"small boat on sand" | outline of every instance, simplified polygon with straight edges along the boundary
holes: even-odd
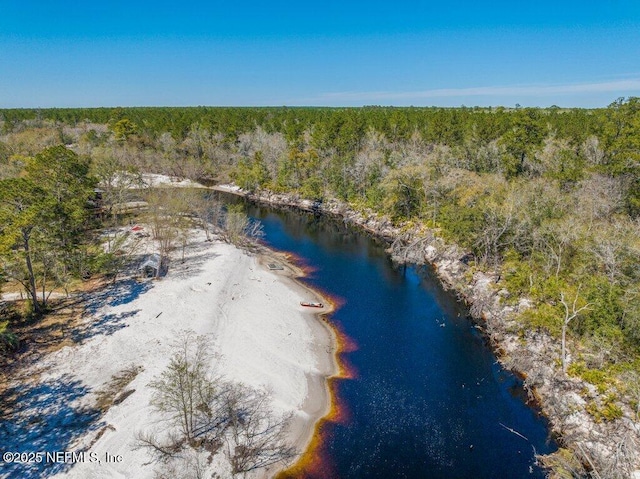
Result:
[[[318,302],[300,302],[301,306],[308,307],[319,308],[323,308],[324,306],[322,303]]]

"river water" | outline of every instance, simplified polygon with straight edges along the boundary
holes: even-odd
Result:
[[[340,358],[353,377],[333,383],[341,419],[322,423],[318,462],[297,475],[312,478],[541,478],[546,475],[535,465],[535,455],[553,451],[557,446],[550,440],[547,422],[525,403],[520,383],[514,375],[502,369],[462,307],[451,294],[445,292],[427,268],[395,267],[379,242],[338,222],[289,211],[278,211],[253,205],[248,207],[249,214],[263,223],[266,243],[276,249],[294,253],[309,269],[308,284],[339,298],[341,305],[329,318],[350,340],[353,347]]]

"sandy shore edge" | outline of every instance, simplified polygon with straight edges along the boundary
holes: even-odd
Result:
[[[300,461],[311,445],[318,423],[330,413],[332,402],[331,391],[329,387],[329,380],[339,374],[339,368],[337,355],[339,348],[336,330],[324,319],[334,311],[335,307],[332,300],[302,281],[306,275],[303,269],[297,266],[288,254],[264,247],[259,260],[263,267],[267,268],[267,263],[275,261],[279,262],[286,268],[283,274],[279,275],[289,287],[300,290],[300,292],[323,304],[322,310],[315,312],[310,311],[304,314],[312,331],[318,345],[316,355],[320,362],[319,374],[307,375],[308,387],[308,393],[301,410],[308,415],[308,419],[295,418],[291,427],[289,439],[300,454]],[[284,468],[276,467],[266,469],[261,477],[268,478],[274,477],[294,466],[296,461]]]

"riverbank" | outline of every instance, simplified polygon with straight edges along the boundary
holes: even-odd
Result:
[[[68,333],[75,342],[44,357],[20,372],[13,385],[20,406],[14,414],[4,418],[6,431],[2,439],[4,450],[82,451],[121,459],[108,463],[79,462],[67,470],[63,465],[35,464],[25,468],[14,463],[6,474],[29,478],[59,472],[56,477],[75,478],[120,477],[154,478],[158,469],[145,449],[136,449],[137,435],[152,428],[157,419],[150,405],[152,390],[149,385],[167,366],[173,351],[172,345],[181,331],[188,330],[211,338],[217,375],[269,393],[271,407],[276,413],[293,415],[288,440],[302,454],[311,439],[315,423],[329,411],[331,403],[326,379],[337,372],[333,331],[317,317],[319,312],[300,306],[300,301],[327,301],[295,279],[302,273],[282,255],[265,250],[250,255],[228,244],[206,242],[203,234],[194,232],[183,262],[173,262],[168,275],[159,281],[125,279],[96,293],[86,306],[84,322]],[[230,476],[230,466],[221,450],[210,462],[202,461],[203,472]],[[251,478],[271,477],[281,466],[248,473]],[[276,262],[283,270],[270,270],[266,265]],[[189,463],[179,472],[189,477]],[[320,312],[325,314],[331,310],[329,305]]]
[[[270,193],[248,194],[232,186],[218,189],[245,196],[252,200],[282,208],[289,208],[332,217],[338,221],[353,225],[387,242],[390,246],[390,252],[396,261],[431,265],[445,286],[455,292],[460,299],[468,305],[470,312],[490,343],[502,364],[524,378],[524,385],[531,399],[535,400],[549,420],[553,434],[558,437],[562,448],[560,453],[544,458],[545,464],[560,470],[572,470],[578,474],[583,464],[595,468],[594,477],[635,477],[638,465],[638,423],[632,420],[631,411],[626,410],[623,418],[612,421],[597,421],[586,409],[585,393],[595,397],[599,394],[593,386],[578,378],[565,376],[556,363],[560,357],[560,342],[542,331],[526,331],[516,320],[517,315],[530,306],[526,298],[506,303],[501,299],[509,294],[503,287],[498,273],[489,271],[481,271],[476,267],[468,265],[468,255],[454,245],[446,244],[432,232],[418,225],[402,225],[395,227],[389,221],[374,214],[357,212],[336,201],[316,203],[291,195]]]

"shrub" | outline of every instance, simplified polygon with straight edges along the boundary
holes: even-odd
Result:
[[[8,329],[8,321],[0,322],[0,355],[4,355],[8,353],[16,350],[19,346],[19,341],[17,336],[12,331]]]
[[[560,336],[561,332],[562,320],[563,314],[557,305],[553,305],[549,303],[543,303],[534,308],[531,308],[525,311],[522,316],[523,321],[529,326],[533,328],[546,330],[555,336]]]
[[[608,373],[600,369],[591,369],[586,366],[584,362],[575,362],[569,366],[567,371],[569,375],[579,377],[593,385],[596,386],[597,390],[602,394],[606,392],[611,387],[613,380]]]
[[[589,402],[586,407],[587,412],[593,416],[596,422],[600,422],[605,421],[609,422],[620,418],[624,415],[622,409],[615,402],[615,398],[611,395],[607,395],[600,405],[596,400]]]

